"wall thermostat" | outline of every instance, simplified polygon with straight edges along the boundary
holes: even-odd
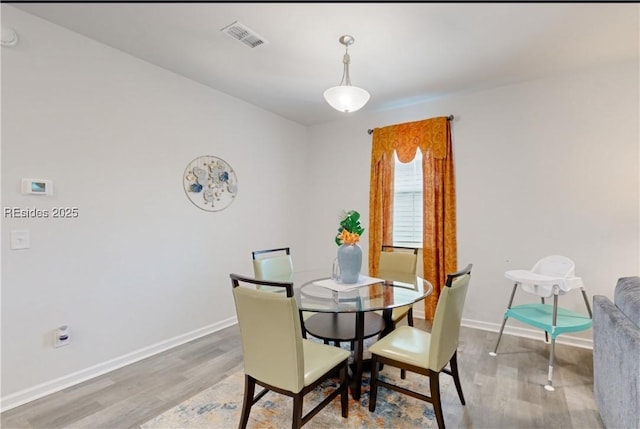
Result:
[[[30,179],[22,178],[22,194],[43,195],[52,195],[53,191],[53,186],[51,180],[43,179]]]

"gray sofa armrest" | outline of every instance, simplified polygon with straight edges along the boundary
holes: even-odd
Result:
[[[609,429],[640,429],[640,329],[606,297],[595,295],[593,299],[593,337],[594,395],[600,414],[605,425]]]

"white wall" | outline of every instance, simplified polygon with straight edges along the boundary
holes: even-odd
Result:
[[[316,161],[310,167],[309,192],[316,196],[309,209],[314,229],[309,228],[308,255],[328,265],[332,247],[330,237],[338,224],[333,213],[342,208],[359,210],[368,225],[368,199],[371,139],[366,129],[451,114],[455,116],[452,126],[457,185],[458,259],[460,267],[471,261],[474,265],[473,278],[464,315],[466,324],[497,330],[513,286],[502,275],[509,269],[528,269],[542,256],[561,253],[575,260],[577,274],[583,278],[590,296],[600,294],[612,297],[616,281],[620,276],[639,275],[639,112],[638,63],[627,63],[444,98],[392,111],[355,115],[346,121],[312,127],[310,131],[310,158]],[[580,294],[563,297],[563,306],[585,312]],[[578,345],[582,337],[588,345],[592,332],[576,334]],[[518,295],[515,302],[535,302],[535,298]],[[368,237],[365,231],[362,247],[367,250]]]
[[[93,41],[2,4],[2,25],[16,28],[21,42],[14,48],[2,48],[2,206],[28,208],[79,207],[78,219],[2,219],[2,382],[3,408],[17,403],[234,322],[235,314],[228,275],[232,272],[251,274],[250,250],[285,245],[305,260],[301,219],[306,128]],[[181,178],[188,163],[200,155],[213,155],[224,159],[238,172],[239,196],[226,210],[213,213],[200,210],[185,197]],[[53,179],[55,194],[51,197],[20,195],[19,188],[22,177]],[[30,250],[9,250],[9,231],[28,229],[32,237]],[[71,345],[56,349],[52,348],[53,328],[69,323],[72,334]]]

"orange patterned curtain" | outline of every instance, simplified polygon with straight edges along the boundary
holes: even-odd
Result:
[[[415,156],[418,147],[423,154],[423,223],[423,262],[425,278],[431,282],[434,288],[433,294],[425,300],[425,314],[428,321],[433,319],[439,295],[447,274],[457,271],[457,251],[454,171],[450,124],[446,116],[374,129],[373,136],[371,166],[369,230],[369,272],[376,276],[378,271],[379,255],[382,244],[392,244],[394,150],[401,162],[410,162]]]
[[[378,273],[379,259],[379,254],[383,244],[392,243],[394,171],[394,163],[393,151],[390,153],[385,153],[375,160],[372,156],[370,186],[369,229],[369,263],[368,272],[375,277]],[[376,140],[375,131],[374,129],[374,141]]]

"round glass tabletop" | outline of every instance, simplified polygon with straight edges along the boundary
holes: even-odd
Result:
[[[369,280],[374,283],[343,290],[334,290],[326,285],[332,281],[327,276],[319,277],[311,275],[301,272],[293,274],[294,292],[299,310],[319,312],[332,312],[336,313],[383,310],[412,304],[425,298],[431,294],[433,289],[429,282],[418,276],[404,276],[403,280],[385,281]]]

